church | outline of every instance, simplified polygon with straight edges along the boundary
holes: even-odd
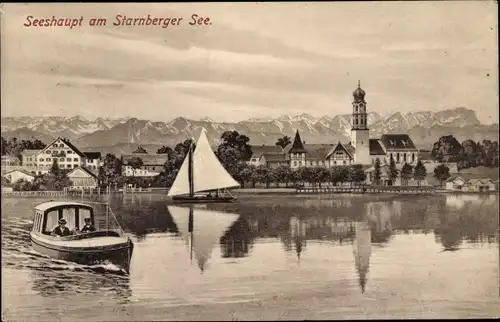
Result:
[[[287,146],[281,153],[266,151],[259,153],[255,150],[252,159],[254,165],[264,164],[273,168],[286,163],[293,169],[301,167],[324,167],[329,168],[334,166],[343,165],[361,164],[369,168],[378,158],[382,167],[390,162],[390,158],[394,158],[397,168],[401,168],[406,163],[415,166],[418,160],[418,151],[408,134],[385,134],[378,138],[370,138],[368,125],[367,104],[365,100],[365,91],[359,86],[353,91],[351,141],[347,143],[338,142],[334,144],[306,144],[301,138],[298,129],[292,144]]]

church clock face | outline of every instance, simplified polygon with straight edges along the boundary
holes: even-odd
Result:
[[[365,107],[364,104],[365,103],[359,103],[359,108],[361,108],[361,109]]]

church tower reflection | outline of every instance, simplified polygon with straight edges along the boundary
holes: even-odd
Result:
[[[371,250],[371,230],[369,224],[366,222],[355,222],[355,236],[353,244],[353,250],[355,262],[356,269],[359,277],[359,283],[362,293],[366,292],[365,291],[367,280],[367,275],[369,270]]]
[[[307,230],[307,222],[293,216],[291,217],[289,222],[290,228],[290,234],[292,239],[294,243],[295,249],[297,255],[297,259],[300,261],[301,252],[302,253],[306,246]]]

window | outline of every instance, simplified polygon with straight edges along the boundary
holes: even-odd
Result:
[[[293,165],[294,163],[294,166],[297,166],[297,161],[294,161]]]
[[[71,164],[67,164],[67,168],[71,168]]]
[[[343,163],[345,165],[348,163],[344,160]]]
[[[78,162],[78,158],[74,158],[73,160],[74,162]]]
[[[64,161],[66,159],[64,158],[59,158],[59,161]]]
[[[72,154],[72,152],[73,151],[69,150],[68,149],[67,154]]]
[[[412,153],[412,163],[415,162],[415,153]]]
[[[333,164],[336,165],[338,163],[335,161],[333,161]]]
[[[51,158],[47,158],[46,161],[51,161]],[[43,162],[43,159],[42,160]]]
[[[67,162],[71,162],[71,158],[67,158],[66,160]]]
[[[299,166],[303,165],[302,164],[302,161],[299,161]]]
[[[75,168],[79,165],[75,164],[74,163],[73,168]]]
[[[310,165],[313,165],[313,161],[310,161]]]
[[[364,144],[362,140],[361,143],[362,146]]]
[[[42,158],[38,160],[41,162],[43,162],[45,160]],[[49,159],[46,160],[49,161]]]
[[[397,163],[401,162],[400,161],[400,153],[397,153],[396,160]]]
[[[403,155],[403,161],[406,162],[407,160],[407,156],[405,152]]]

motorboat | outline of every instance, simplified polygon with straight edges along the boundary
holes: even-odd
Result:
[[[97,203],[90,204],[70,201],[48,201],[35,206],[34,212],[33,225],[30,235],[32,246],[36,251],[56,259],[64,260],[86,265],[92,265],[104,263],[112,263],[129,273],[131,257],[133,250],[133,243],[120,226],[115,216],[107,204]],[[58,230],[63,230],[67,233],[62,236],[54,234],[56,227],[63,227]],[[83,228],[89,221],[93,231],[88,231]],[[101,211],[102,205],[106,210]]]

